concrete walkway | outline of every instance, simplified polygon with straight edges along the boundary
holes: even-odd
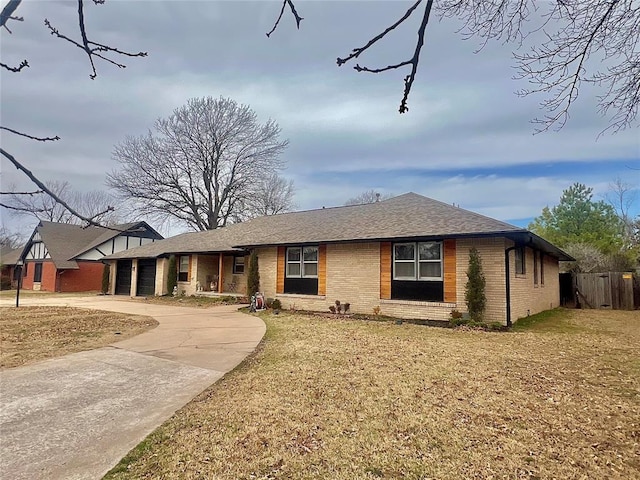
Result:
[[[236,306],[224,306],[202,309],[157,305],[115,299],[111,297],[44,297],[21,298],[21,305],[50,305],[88,308],[151,316],[159,322],[158,327],[135,337],[99,349],[82,352],[0,372],[0,479],[99,479],[129,451],[180,408],[238,364],[257,347],[267,328],[259,318],[239,313]],[[0,299],[0,306],[11,306],[14,301]]]

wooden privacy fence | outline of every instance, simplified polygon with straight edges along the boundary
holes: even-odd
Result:
[[[584,308],[626,310],[634,310],[634,277],[632,273],[622,272],[608,272],[606,273],[581,273],[575,274],[575,287],[577,304]]]

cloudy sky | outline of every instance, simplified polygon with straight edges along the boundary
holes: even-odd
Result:
[[[100,7],[86,1],[86,21],[91,39],[129,51],[148,51],[148,58],[123,58],[126,70],[99,61],[97,80],[89,80],[90,64],[81,50],[48,34],[43,22],[46,18],[63,33],[79,39],[75,2],[25,1],[18,11],[25,21],[11,23],[12,36],[2,30],[1,61],[14,65],[27,58],[31,67],[19,74],[1,73],[1,124],[37,135],[60,135],[60,142],[41,144],[2,133],[2,146],[45,180],[67,180],[78,190],[105,189],[105,174],[117,166],[111,158],[112,147],[126,136],[144,134],[156,118],[165,116],[194,96],[226,96],[250,105],[262,120],[274,118],[291,144],[284,156],[288,165],[284,175],[294,180],[298,209],[338,205],[364,190],[374,189],[386,195],[412,191],[525,227],[545,206],[556,204],[563,190],[577,180],[593,187],[600,196],[616,176],[639,185],[640,172],[629,168],[640,166],[640,136],[637,128],[598,137],[609,123],[597,113],[597,90],[584,87],[563,130],[535,135],[531,119],[543,115],[538,106],[543,97],[518,98],[513,92],[528,86],[513,79],[512,45],[490,44],[476,55],[477,42],[462,40],[455,20],[431,21],[407,115],[397,114],[407,70],[376,75],[357,73],[347,65],[337,68],[335,59],[367,41],[401,15],[410,3],[401,1],[373,2],[297,2],[299,12],[304,18],[299,31],[288,14],[270,39],[265,38],[280,10],[280,2],[206,1],[109,1]],[[409,57],[414,51],[418,16],[358,61],[368,66],[383,66]],[[11,184],[27,189],[29,184],[3,158],[1,179],[3,191]],[[2,211],[2,222],[28,230],[32,225],[18,224]]]

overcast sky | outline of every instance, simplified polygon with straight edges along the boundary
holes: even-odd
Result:
[[[283,175],[295,181],[297,207],[303,209],[339,205],[364,190],[374,189],[384,194],[415,192],[525,227],[547,205],[556,204],[563,190],[577,180],[593,187],[600,196],[616,176],[638,185],[640,172],[629,167],[640,167],[640,136],[637,128],[597,137],[609,123],[597,114],[596,90],[584,87],[562,131],[533,135],[532,119],[543,114],[538,107],[541,97],[518,98],[514,92],[528,85],[513,79],[512,45],[490,44],[476,55],[477,42],[463,40],[454,21],[430,22],[407,114],[397,114],[407,70],[376,75],[357,73],[347,65],[337,68],[335,60],[378,33],[403,13],[410,2],[297,2],[303,20],[300,31],[287,13],[272,38],[265,38],[280,10],[280,2],[204,1],[195,2],[109,1],[100,7],[86,1],[86,24],[91,39],[129,51],[149,51],[148,58],[118,58],[128,66],[123,70],[102,62],[97,63],[98,78],[91,81],[89,61],[81,50],[50,35],[43,24],[45,17],[64,34],[79,39],[75,2],[24,1],[17,12],[25,22],[11,22],[12,35],[2,30],[1,61],[14,65],[27,58],[31,67],[16,75],[1,71],[1,124],[37,135],[60,135],[60,142],[42,144],[2,133],[2,145],[44,180],[68,180],[77,190],[105,189],[105,174],[117,166],[110,156],[114,145],[128,135],[143,135],[158,117],[165,117],[192,97],[227,96],[251,106],[262,120],[273,118],[291,144],[284,155],[288,165]],[[358,61],[369,66],[382,66],[409,58],[414,50],[418,17]],[[1,179],[3,191],[14,182],[22,189],[30,186],[3,158]],[[33,224],[18,224],[2,211],[2,221],[28,231]]]

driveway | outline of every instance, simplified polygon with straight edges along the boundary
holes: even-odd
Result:
[[[21,305],[50,305],[89,308],[152,316],[160,323],[156,328],[135,337],[99,349],[82,352],[0,372],[0,479],[99,479],[130,450],[181,407],[236,366],[254,350],[267,330],[259,318],[239,313],[236,306],[224,306],[202,309],[156,305],[104,297],[56,297],[48,298],[28,297],[21,301]],[[11,300],[0,300],[1,306],[12,305]]]

